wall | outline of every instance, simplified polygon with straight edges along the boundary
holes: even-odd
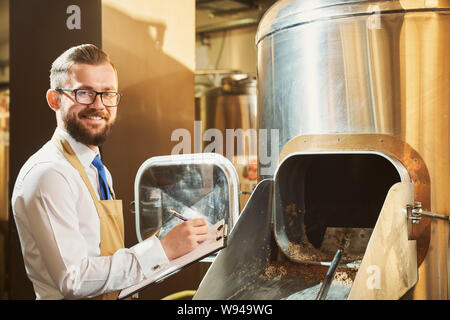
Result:
[[[114,188],[117,196],[123,200],[125,228],[125,243],[127,247],[134,245],[137,241],[134,215],[129,212],[129,204],[134,198],[134,180],[139,167],[144,161],[153,156],[170,154],[172,149],[178,142],[170,142],[171,134],[177,127],[192,130],[195,115],[194,106],[195,33],[195,0],[133,0],[125,2],[118,0],[103,0],[102,5],[102,24],[103,48],[107,52],[118,69],[119,81],[119,89],[124,95],[118,110],[118,119],[111,135],[102,150],[104,159],[114,178]],[[143,291],[139,296],[144,299],[158,299],[177,291],[196,288],[206,268],[202,263],[196,264],[159,284]]]
[[[257,26],[250,26],[241,28],[215,32],[208,34],[206,39],[202,42],[202,37],[197,37],[196,42],[196,70],[222,69],[227,69],[238,70],[247,73],[256,73],[257,59],[257,54],[255,42],[255,37]]]

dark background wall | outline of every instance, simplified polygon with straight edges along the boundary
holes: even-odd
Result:
[[[49,71],[53,60],[69,47],[84,43],[92,43],[100,47],[102,43],[101,16],[101,0],[12,0],[10,4],[10,180],[9,190],[11,194],[18,173],[24,162],[46,142],[50,139],[56,125],[54,112],[47,106],[45,95],[49,85]],[[26,276],[20,246],[14,221],[10,209],[7,278],[7,286],[9,286],[9,299],[34,299],[35,295],[30,282]],[[66,21],[75,22],[71,18],[73,12],[67,14],[67,8],[75,3],[80,9],[80,29],[69,29]]]

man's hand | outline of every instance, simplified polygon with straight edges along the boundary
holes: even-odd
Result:
[[[197,218],[189,220],[177,225],[164,236],[161,240],[161,244],[169,260],[171,260],[181,256],[191,251],[196,248],[198,244],[206,240],[208,232],[208,227],[205,218]]]

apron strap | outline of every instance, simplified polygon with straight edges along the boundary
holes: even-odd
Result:
[[[79,173],[82,179],[87,187],[92,198],[100,221],[100,246],[101,256],[108,256],[112,255],[118,250],[124,247],[124,230],[122,206],[122,200],[99,200],[97,195],[85,171],[83,166],[70,145],[68,141],[58,134],[56,132],[51,139],[64,156],[69,162]],[[95,298],[96,299],[117,299],[118,292],[110,292]]]
[[[55,134],[52,138],[58,148],[69,162],[79,173],[82,179],[86,185],[94,201],[98,200],[98,196],[93,187],[85,171],[83,166],[70,145],[69,142],[59,135]]]

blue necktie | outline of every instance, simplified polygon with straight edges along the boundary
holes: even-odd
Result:
[[[109,190],[107,182],[106,177],[104,166],[100,159],[98,155],[96,155],[96,156],[92,162],[93,165],[97,168],[99,176],[99,180],[101,196],[101,200],[111,200],[111,196]]]

